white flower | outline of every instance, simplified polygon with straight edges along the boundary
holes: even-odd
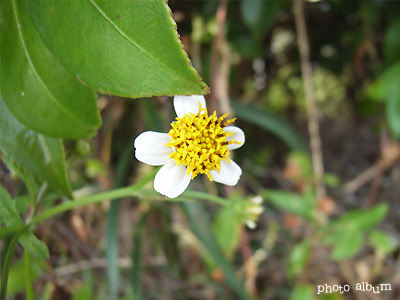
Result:
[[[192,179],[199,174],[206,174],[210,180],[232,186],[236,185],[242,173],[241,168],[233,161],[228,158],[230,151],[239,148],[244,144],[245,138],[243,131],[239,128],[234,126],[227,126],[232,120],[223,121],[227,115],[218,118],[215,113],[209,116],[206,107],[204,96],[197,95],[193,96],[174,96],[174,106],[177,117],[175,122],[171,123],[172,129],[167,133],[160,133],[149,131],[141,133],[134,141],[135,155],[139,161],[153,166],[163,165],[156,175],[154,182],[154,189],[161,194],[171,198],[175,198],[185,191]]]
[[[245,222],[247,226],[251,229],[255,229],[256,227],[256,222],[258,219],[260,215],[264,210],[264,209],[262,205],[263,199],[261,196],[257,196],[252,198],[248,201],[244,210],[245,214],[246,221]]]

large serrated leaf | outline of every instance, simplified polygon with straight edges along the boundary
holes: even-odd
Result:
[[[14,116],[26,126],[36,131],[50,136],[66,138],[79,138],[90,137],[94,135],[101,122],[97,106],[95,93],[81,84],[76,76],[68,73],[55,57],[50,53],[33,24],[22,2],[14,0],[4,0],[1,5],[2,19],[4,23],[1,31],[1,66],[0,87],[3,99]]]
[[[0,147],[3,153],[9,157],[39,178],[49,183],[52,187],[72,199],[71,191],[67,177],[63,145],[61,139],[47,137],[37,133],[29,129],[19,122],[10,112],[0,96]]]
[[[163,0],[129,1],[25,1],[24,3],[30,13],[36,27],[51,51],[61,62],[69,72],[77,76],[87,85],[103,93],[110,93],[116,95],[134,98],[159,95],[177,95],[204,94],[208,92],[208,88],[201,80],[184,52],[175,28],[175,23],[171,17],[169,8]]]

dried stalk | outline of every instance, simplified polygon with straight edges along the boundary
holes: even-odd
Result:
[[[297,36],[298,47],[300,53],[303,82],[304,87],[308,122],[308,127],[310,138],[311,151],[315,181],[315,185],[317,200],[326,197],[326,190],[323,182],[324,172],[323,158],[321,146],[321,142],[319,130],[318,117],[318,113],[312,81],[312,71],[310,59],[310,52],[306,26],[304,12],[304,4],[302,0],[294,0],[294,12]]]

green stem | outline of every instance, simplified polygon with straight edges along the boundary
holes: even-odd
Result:
[[[111,200],[129,196],[149,196],[160,195],[154,191],[140,189],[155,176],[159,169],[158,167],[154,171],[132,186],[118,189],[114,189],[114,190],[75,200],[66,202],[51,208],[45,211],[41,214],[31,219],[31,224],[35,226],[44,221],[56,215],[74,208],[107,200]],[[229,202],[223,198],[205,193],[193,191],[186,191],[180,197],[173,199],[162,197],[163,200],[172,201],[189,201],[193,198],[211,201],[223,205],[228,205]]]
[[[24,275],[25,279],[26,299],[29,300],[34,300],[33,282],[32,279],[32,261],[30,253],[28,251],[24,250],[24,265],[25,273]]]
[[[0,296],[0,300],[4,300],[6,299],[7,291],[7,287],[9,270],[12,258],[13,258],[14,251],[19,239],[21,235],[25,232],[26,228],[24,227],[14,236],[8,247],[4,262],[3,267],[1,274],[1,279]]]
[[[224,206],[228,205],[230,203],[226,199],[216,196],[201,192],[193,191],[185,191],[182,195],[182,197],[199,199],[202,200],[206,200],[217,203]]]
[[[142,187],[154,177],[159,168],[157,168],[151,173],[136,183],[135,185],[110,191],[79,199],[66,202],[49,209],[37,216],[32,219],[31,224],[36,225],[51,217],[58,214],[72,209],[78,207],[99,202],[106,200],[111,200],[128,196],[138,196],[137,191]]]

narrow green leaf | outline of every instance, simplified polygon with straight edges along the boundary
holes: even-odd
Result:
[[[4,258],[3,257],[0,282],[0,298],[1,300],[6,299],[8,283],[9,272],[12,259],[13,259],[15,248],[21,235],[25,232],[26,228],[22,228],[14,235],[9,243],[7,243],[7,249]]]
[[[49,251],[45,243],[37,238],[32,232],[27,232],[23,234],[22,234],[19,240],[19,241],[22,245],[26,251],[27,251],[35,258],[39,258],[48,259],[49,257]]]
[[[89,300],[93,299],[93,295],[94,293],[92,284],[84,284],[83,286],[79,288],[77,292],[74,293],[72,300]]]
[[[69,184],[66,172],[63,144],[61,139],[47,137],[37,133],[29,129],[19,122],[10,112],[0,97],[0,147],[3,153],[12,159],[21,166],[34,174],[38,178],[48,182],[50,186],[67,196],[72,198],[71,190]]]
[[[15,202],[16,210],[21,214],[26,212],[30,204],[32,204],[31,199],[29,196],[25,195],[19,195],[21,196],[17,196],[14,200]]]
[[[5,154],[5,155],[2,156],[2,159],[5,164],[10,172],[15,176],[19,178],[24,182],[27,189],[29,193],[30,201],[32,203],[35,201],[36,195],[38,191],[38,187],[34,177],[32,173],[28,171],[18,164],[10,157]],[[0,150],[1,148],[1,136],[0,138]],[[17,211],[21,212],[18,208],[16,204]],[[0,132],[1,134],[2,130],[0,127]],[[0,117],[1,115],[1,110],[0,112]],[[0,123],[1,125],[1,121],[0,119]]]
[[[250,1],[246,0],[241,0],[241,12],[244,22],[247,26],[251,28],[256,37],[262,36],[266,31],[270,29],[273,23],[279,12],[282,8],[282,6],[286,5],[285,1],[277,1],[255,0]]]
[[[251,105],[246,105],[236,101],[232,102],[232,106],[235,112],[236,116],[240,119],[247,121],[273,134],[279,138],[289,146],[292,150],[305,151],[306,148],[305,143],[300,137],[300,134],[294,130],[294,128],[287,122],[285,120],[274,114],[265,110],[263,110]]]
[[[1,38],[1,68],[0,87],[2,96],[6,104],[14,116],[27,127],[39,132],[50,136],[66,138],[81,138],[94,136],[101,122],[97,106],[95,93],[81,84],[75,74],[69,74],[52,54],[48,50],[34,26],[22,2],[15,0],[4,0],[1,5],[2,17],[4,21]],[[69,32],[61,35],[63,39],[67,36],[74,38],[74,34]],[[32,1],[33,6],[42,1]]]
[[[240,241],[240,233],[241,223],[238,219],[237,214],[233,210],[231,206],[222,206],[219,210],[215,218],[213,225],[213,232],[217,242],[227,257],[231,259]]]
[[[399,138],[400,136],[400,86],[398,82],[400,82],[400,75],[398,78],[397,76],[397,83],[391,85],[389,94],[387,98],[386,113],[387,120],[389,128],[391,132],[395,138]]]
[[[119,269],[118,258],[119,260],[118,222],[119,207],[120,199],[111,202],[109,210],[107,214],[106,240],[106,252],[107,268],[106,268],[109,287],[109,295],[110,299],[115,299],[118,293],[119,281]]]
[[[332,259],[337,260],[341,260],[349,258],[357,254],[361,248],[363,244],[364,239],[363,232],[355,229],[350,229],[342,232],[340,239],[335,243],[334,248],[331,254]]]
[[[293,290],[290,297],[290,300],[314,300],[315,298],[314,293],[313,289],[314,290],[313,286],[309,285],[296,285]]]
[[[395,238],[395,237],[385,232],[377,230],[374,230],[370,233],[369,238],[370,242],[377,251],[384,253],[382,254],[387,254],[392,252],[399,247],[399,242]]]
[[[391,64],[400,59],[400,41],[399,37],[400,27],[400,19],[396,18],[394,18],[389,25],[385,33],[384,40],[384,50],[385,60],[387,64]]]
[[[386,116],[389,128],[394,137],[396,138],[400,137],[400,88],[399,84],[400,80],[400,60],[388,67],[383,74],[381,74],[375,83],[369,88],[368,95],[371,99],[378,101],[386,101]]]
[[[118,293],[119,285],[119,266],[118,262],[119,256],[119,247],[118,238],[119,240],[118,219],[120,199],[111,202],[109,210],[107,214],[106,241],[107,276],[110,289],[110,299],[115,299]],[[124,152],[118,162],[117,169],[117,175],[115,187],[118,188],[124,185],[128,169],[129,164],[128,162],[131,157],[132,149],[131,142],[125,148]]]
[[[19,292],[23,291],[25,286],[25,268],[23,260],[19,260],[10,267],[8,282],[7,296],[12,296]],[[46,262],[41,259],[36,259],[32,261],[32,270],[31,279],[34,283],[40,276],[46,268]]]
[[[134,299],[138,300],[143,299],[142,282],[142,265],[141,261],[142,255],[142,245],[143,233],[148,215],[148,212],[142,215],[134,231],[133,238],[133,242],[132,261],[133,263],[131,271],[131,279],[134,296]]]
[[[209,88],[201,81],[182,48],[169,7],[163,0],[132,1],[90,1],[25,1],[24,3],[44,41],[51,51],[61,62],[68,71],[87,85],[103,93],[110,93],[115,95],[134,98],[159,95],[177,95],[206,94]]]
[[[240,297],[240,299],[252,299],[251,295],[248,295],[243,286],[239,281],[235,275],[235,271],[229,263],[225,258],[213,235],[212,235],[208,224],[210,223],[203,208],[200,203],[183,203],[181,204],[192,229],[194,233],[205,246],[217,265],[219,266],[225,275],[226,281],[230,288],[237,293]]]
[[[32,267],[33,267],[32,262],[32,258],[29,252],[25,250],[24,253],[24,265],[25,277],[25,286],[26,300],[34,300],[33,280]]]
[[[275,205],[287,211],[298,215],[306,219],[311,219],[313,215],[314,209],[315,207],[312,201],[306,196],[278,190],[267,190],[264,195],[267,200],[271,202]]]
[[[347,230],[353,228],[362,232],[369,230],[382,221],[387,214],[389,209],[388,205],[385,203],[381,203],[367,210],[355,210],[348,212],[344,215],[338,219],[331,224],[338,230]]]
[[[292,277],[297,275],[302,272],[303,272],[308,262],[309,257],[311,248],[310,242],[309,241],[305,241],[296,245],[292,250],[289,257],[288,271],[290,276]]]
[[[0,213],[4,221],[7,225],[9,227],[22,227],[23,223],[16,209],[15,204],[8,192],[0,185]]]

